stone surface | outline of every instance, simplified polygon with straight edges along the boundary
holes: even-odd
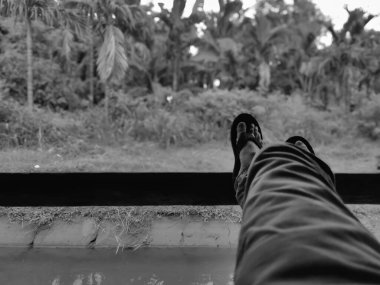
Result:
[[[92,241],[96,238],[98,230],[95,221],[91,219],[78,219],[71,223],[66,223],[62,221],[57,221],[53,223],[53,225],[48,228],[42,229],[39,230],[34,240],[34,247],[85,247],[89,246]]]
[[[151,226],[144,229],[139,230],[133,234],[127,234],[125,230],[123,231],[122,227],[108,222],[102,223],[99,229],[98,236],[94,246],[97,247],[110,247],[131,248],[138,247],[145,243],[152,247],[189,247],[193,246],[206,247],[236,247],[240,228],[239,224],[227,223],[220,221],[203,222],[202,220],[192,218],[164,217],[154,220]]]
[[[0,246],[5,247],[29,247],[33,242],[35,234],[36,227],[31,225],[23,225],[16,223],[10,223],[7,217],[2,217],[0,220]]]
[[[355,215],[360,221],[376,238],[376,239],[380,241],[380,205],[347,205],[347,206]]]
[[[205,222],[201,220],[197,220],[186,218],[162,218],[154,221],[150,234],[150,246],[170,246],[177,247],[196,246],[219,247],[236,247],[237,245],[238,237],[241,225],[233,223],[228,223],[221,221],[209,221]]]

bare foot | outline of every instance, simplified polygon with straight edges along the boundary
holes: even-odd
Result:
[[[295,142],[295,144],[296,146],[301,148],[305,150],[306,151],[308,151],[308,147],[307,149],[306,145],[299,141]]]

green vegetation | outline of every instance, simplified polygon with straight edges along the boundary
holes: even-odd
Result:
[[[358,136],[370,142],[380,140],[380,69],[378,53],[380,42],[380,33],[364,28],[375,16],[359,9],[347,10],[347,21],[339,32],[313,3],[307,0],[287,4],[283,1],[256,1],[254,18],[249,18],[240,1],[219,1],[219,13],[203,12],[204,1],[195,1],[190,14],[184,15],[186,0],[174,1],[170,11],[162,5],[156,11],[152,5],[142,6],[138,0],[75,0],[41,1],[2,0],[0,6],[0,147],[5,157],[15,149],[19,151],[39,151],[45,155],[39,159],[50,161],[49,154],[72,158],[101,155],[107,148],[131,150],[153,142],[165,149],[176,147],[191,147],[195,149],[211,141],[224,144],[228,141],[228,129],[234,116],[243,111],[253,113],[262,122],[268,142],[284,140],[287,136],[299,134],[311,140],[314,145],[337,145],[338,140],[347,140],[354,144]],[[92,170],[81,166],[77,168],[60,164],[47,169],[58,171]],[[318,39],[327,33],[331,34],[334,41],[328,46],[322,46]],[[10,166],[1,170],[25,170]]]
[[[203,12],[203,0],[196,0],[189,15],[184,15],[187,0],[173,0],[173,8],[169,10],[162,5],[156,11],[152,5],[142,6],[139,0],[0,0],[0,172],[62,172],[205,171],[226,172],[232,170],[233,158],[228,141],[229,127],[234,116],[241,112],[253,113],[262,124],[266,142],[284,141],[288,136],[301,135],[310,139],[318,154],[331,165],[334,171],[375,172],[375,158],[380,155],[380,32],[364,29],[375,16],[359,9],[347,10],[347,23],[338,31],[310,0],[294,0],[292,4],[282,0],[258,0],[254,6],[254,18],[249,18],[240,1],[219,0],[219,13]],[[78,207],[74,208],[0,208],[0,216],[6,215],[11,222],[48,226],[56,220],[70,222],[76,217],[92,217],[98,222],[109,221],[120,226],[120,233],[143,229],[157,216],[184,216],[240,222],[240,212],[233,208],[209,207],[156,207],[152,208],[114,207]],[[329,33],[334,41],[326,47],[320,43],[320,37]],[[366,211],[357,208],[355,214],[365,216]],[[379,215],[377,210],[370,213]]]

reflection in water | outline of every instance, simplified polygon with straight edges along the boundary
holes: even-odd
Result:
[[[101,285],[102,283],[103,278],[104,278],[101,273],[92,273],[88,274],[87,279],[81,274],[77,275],[76,279],[73,281],[72,285]],[[165,284],[164,280],[160,280],[155,273],[150,278],[145,284],[143,280],[143,284],[150,285],[165,285]],[[196,282],[192,282],[191,285],[214,285],[214,283],[211,279],[211,275],[207,274],[209,281]],[[134,278],[130,278],[129,283],[125,283],[128,284],[134,284],[141,283],[141,282],[143,278],[139,275],[136,279]],[[59,276],[52,281],[51,285],[61,285],[60,278]],[[227,285],[234,285],[234,284],[232,280],[232,274],[230,276],[230,280],[225,284]],[[85,278],[87,281],[87,283],[84,283]],[[202,274],[202,278],[203,278],[205,274]]]
[[[89,273],[86,279],[83,274],[78,274],[76,278],[71,285],[101,285],[104,278],[104,275],[100,273]],[[160,280],[157,275],[153,273],[149,280],[145,284],[143,280],[143,284],[150,285],[165,285],[164,280]],[[192,282],[191,285],[214,285],[214,283],[211,279],[211,274],[202,274],[201,279],[208,279],[208,281],[196,282]],[[135,284],[140,283],[143,279],[140,275],[136,278],[130,278],[128,284]],[[60,278],[58,275],[52,282],[51,285],[61,285]],[[234,285],[233,281],[233,276],[231,273],[230,280],[225,285]],[[83,282],[86,280],[86,283]]]
[[[0,248],[0,284],[15,285],[99,285],[183,285],[233,285],[233,274],[236,249],[206,248],[154,248],[144,248],[134,251],[126,251],[116,255],[113,249],[33,249],[29,250],[12,248]]]
[[[87,278],[82,274],[78,274],[72,284],[73,285],[101,285],[104,278],[102,274],[97,272],[96,273],[92,273],[88,274]],[[61,285],[60,278],[58,275],[52,282],[51,285]],[[86,283],[83,282],[86,280]]]

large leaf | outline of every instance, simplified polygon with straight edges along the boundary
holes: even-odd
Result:
[[[110,25],[106,27],[103,39],[103,42],[99,50],[97,62],[97,67],[98,73],[102,81],[106,82],[113,79],[116,80],[123,78],[128,67],[128,62],[126,54],[124,47],[124,37],[121,30],[114,26]]]

